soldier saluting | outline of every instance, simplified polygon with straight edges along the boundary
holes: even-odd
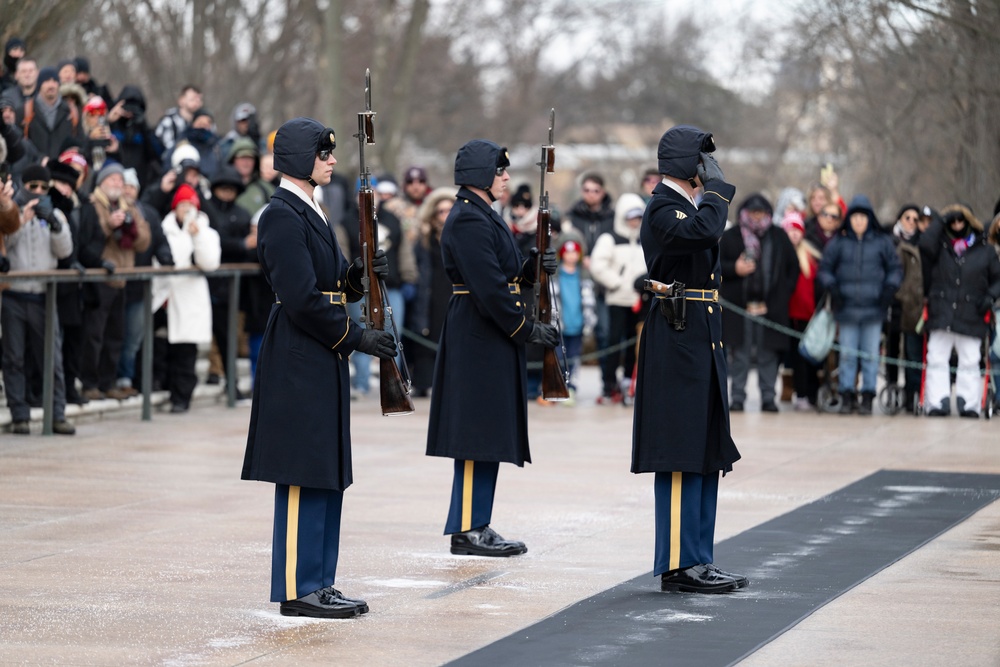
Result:
[[[523,542],[504,539],[489,526],[500,461],[522,465],[530,460],[527,432],[527,386],[525,344],[531,342],[554,348],[560,339],[554,326],[527,320],[522,293],[535,283],[536,260],[523,257],[505,221],[490,206],[509,183],[507,150],[493,142],[479,139],[466,143],[456,154],[454,182],[461,187],[443,229],[441,240],[443,265],[454,286],[442,331],[432,387],[427,455],[455,458],[452,498],[444,534],[450,534],[453,555],[514,556],[528,551]],[[542,270],[551,275],[559,267],[554,252],[543,255]]]
[[[642,329],[636,386],[632,466],[632,473],[654,472],[656,529],[654,575],[661,575],[661,590],[707,593],[728,592],[748,585],[745,577],[720,571],[713,563],[714,533],[720,470],[724,475],[740,457],[731,435],[727,395],[727,363],[721,341],[721,312],[717,301],[721,278],[719,243],[736,187],[725,182],[722,171],[711,153],[716,149],[712,135],[692,126],[680,125],[668,130],[659,141],[657,158],[662,181],[656,186],[644,215],[640,235],[649,277],[645,286],[656,298]],[[704,192],[699,207],[694,197],[699,186]]]

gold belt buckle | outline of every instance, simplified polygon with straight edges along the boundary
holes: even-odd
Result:
[[[337,305],[344,306],[347,302],[345,293],[341,292],[323,292],[323,294],[328,295],[330,299],[330,303],[333,305]]]
[[[511,294],[521,295],[520,283],[508,283],[508,287]]]

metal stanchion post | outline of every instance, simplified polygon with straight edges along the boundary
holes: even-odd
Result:
[[[230,284],[228,310],[227,316],[228,320],[227,339],[226,377],[227,381],[227,405],[231,408],[235,406],[237,391],[237,376],[236,363],[238,348],[238,312],[240,285],[240,277],[237,272],[230,277]]]
[[[56,284],[50,281],[46,286],[44,338],[43,384],[43,435],[53,435],[53,412],[55,357],[57,312],[56,307]]]
[[[143,396],[142,413],[142,420],[151,422],[151,396],[153,380],[153,337],[152,288],[151,279],[147,278],[143,280],[143,338],[141,364],[142,374],[142,392]]]

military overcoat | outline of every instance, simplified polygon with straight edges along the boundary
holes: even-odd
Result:
[[[520,466],[530,459],[527,425],[527,389],[525,343],[533,324],[527,320],[522,295],[512,291],[533,289],[524,276],[525,261],[507,224],[484,200],[466,188],[461,188],[442,232],[442,256],[446,272],[456,287],[449,303],[436,360],[430,410],[426,455],[487,462],[511,462]]]
[[[641,335],[635,395],[632,472],[688,472],[702,474],[729,470],[740,455],[730,433],[726,356],[721,342],[722,318],[718,302],[688,300],[685,329],[677,332],[664,316],[656,300],[649,311]],[[725,227],[729,204],[736,188],[719,180],[709,181],[699,209],[679,193],[661,183],[656,187],[644,215],[640,237],[650,278],[666,283],[680,281],[689,289],[714,290],[720,287],[719,241]]]
[[[315,488],[342,490],[352,483],[351,447],[349,413],[350,392],[348,356],[360,340],[361,328],[352,324],[337,294],[344,293],[350,302],[362,298],[360,285],[348,283],[348,264],[328,224],[308,204],[286,188],[279,188],[260,218],[258,228],[258,252],[262,273],[277,297],[270,312],[259,355],[255,379],[249,432],[242,478]]]

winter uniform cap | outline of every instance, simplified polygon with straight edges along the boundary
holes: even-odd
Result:
[[[317,154],[320,150],[334,149],[336,145],[335,133],[332,128],[326,127],[313,118],[299,117],[288,121],[279,128],[275,137],[273,146],[275,170],[287,176],[300,179],[306,179],[311,177]]]
[[[51,161],[47,164],[52,176],[52,181],[59,181],[67,184],[75,189],[79,175],[78,171],[68,164],[56,161]]]
[[[126,186],[131,186],[136,188],[140,187],[137,171],[135,168],[128,168],[123,170],[123,179]]]
[[[52,178],[51,173],[46,167],[40,164],[35,164],[25,167],[22,173],[22,182],[26,184],[32,182],[42,182],[46,183],[50,182]]]
[[[498,167],[506,167],[510,165],[507,149],[489,140],[475,139],[468,142],[460,148],[456,156],[454,171],[454,181],[456,185],[465,185],[487,190],[492,186]]]
[[[171,206],[171,210],[175,210],[180,202],[184,201],[188,201],[200,210],[200,198],[194,189],[189,185],[185,183],[178,187],[172,199]]]
[[[665,132],[659,142],[657,151],[658,167],[660,173],[677,178],[685,179],[693,179],[697,174],[697,168],[700,157],[700,153],[705,141],[711,134],[689,125],[678,125]]]
[[[124,168],[120,163],[114,162],[109,162],[99,171],[96,178],[95,185],[100,185],[105,179],[114,174],[118,174],[124,176]]]
[[[44,67],[39,72],[37,79],[37,85],[40,86],[47,81],[51,80],[59,83],[58,71],[52,67]]]
[[[211,184],[212,188],[223,186],[230,186],[235,188],[238,194],[243,192],[245,188],[242,179],[237,171],[231,166],[228,165],[221,168],[211,180]]]

